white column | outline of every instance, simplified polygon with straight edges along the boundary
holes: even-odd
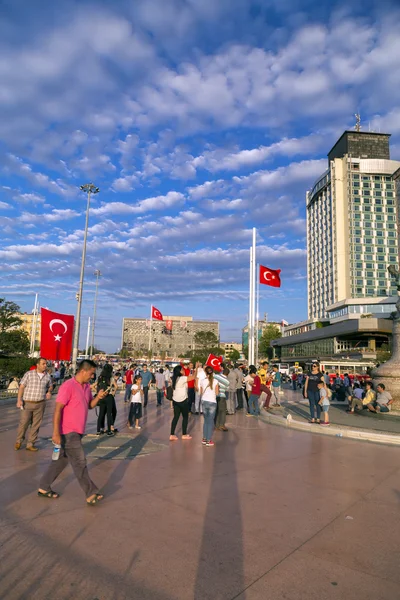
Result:
[[[250,247],[250,259],[249,278],[250,282],[249,287],[249,302],[248,325],[248,365],[252,364],[253,350],[253,339],[252,328],[253,318],[252,314],[253,308],[253,297],[252,299],[253,291],[253,280],[252,282],[253,275],[253,271],[252,267],[253,261],[253,249],[254,248]]]
[[[256,299],[256,228],[253,228],[253,239],[251,257],[251,271],[250,280],[251,292],[250,296],[251,312],[251,325],[250,327],[251,331],[249,332],[251,337],[251,354],[250,351],[250,342],[249,345],[249,364],[255,364],[255,325],[256,309],[255,305]]]

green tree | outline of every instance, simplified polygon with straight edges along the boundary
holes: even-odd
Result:
[[[3,298],[0,298],[0,352],[4,354],[21,355],[27,355],[29,351],[30,345],[28,334],[20,328],[22,324],[22,320],[19,313],[21,308],[14,302],[7,301]]]
[[[387,343],[383,343],[377,351],[376,354],[377,359],[377,363],[381,364],[387,362],[391,357],[391,350],[388,344]]]
[[[118,353],[121,358],[128,358],[130,357],[130,353],[128,349],[126,348],[122,348],[119,353]]]
[[[281,332],[278,326],[272,324],[268,324],[264,329],[261,338],[259,342],[259,354],[270,359],[273,357],[273,349],[271,346],[271,341],[278,338],[281,338],[282,336]]]
[[[203,332],[197,332],[194,337],[195,346],[195,350],[189,352],[187,358],[190,358],[194,362],[198,361],[202,363],[206,361],[209,354],[221,355],[223,352],[222,348],[219,345],[219,339],[213,332],[209,331]]]

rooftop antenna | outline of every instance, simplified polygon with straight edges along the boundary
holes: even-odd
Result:
[[[356,119],[356,121],[355,129],[358,133],[361,129],[361,117],[359,113],[357,113],[354,115]]]

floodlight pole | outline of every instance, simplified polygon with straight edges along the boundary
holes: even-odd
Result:
[[[81,312],[83,291],[83,287],[85,264],[86,254],[87,238],[89,217],[90,201],[91,194],[96,194],[101,190],[91,183],[80,186],[81,190],[87,193],[87,201],[86,216],[84,236],[81,265],[79,288],[77,295],[77,300],[78,302],[76,315],[74,336],[72,358],[72,363],[73,371],[76,373],[79,342],[80,326]]]

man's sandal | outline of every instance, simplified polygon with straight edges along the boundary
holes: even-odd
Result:
[[[39,497],[47,498],[52,499],[58,499],[60,496],[61,495],[51,490],[47,492],[43,492],[39,491],[37,493]]]
[[[93,506],[95,505],[104,498],[104,495],[100,494],[96,494],[94,498],[91,499],[93,500],[88,501],[88,500],[86,501],[89,506]]]

